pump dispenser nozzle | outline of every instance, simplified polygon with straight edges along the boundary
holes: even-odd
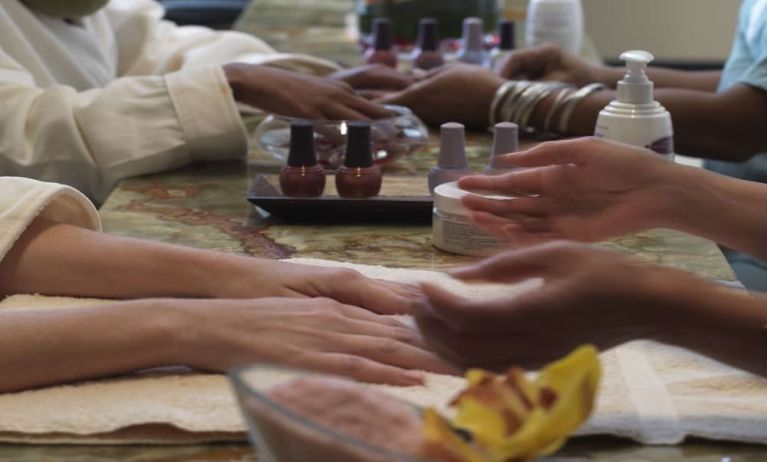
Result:
[[[626,62],[627,73],[623,80],[618,83],[618,101],[629,104],[649,104],[653,103],[653,92],[654,86],[653,82],[649,80],[646,71],[648,64],[654,60],[654,56],[648,52],[640,50],[633,50],[622,53],[620,59]]]

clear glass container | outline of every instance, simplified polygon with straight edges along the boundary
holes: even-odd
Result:
[[[381,166],[400,158],[411,155],[427,145],[429,138],[429,132],[425,124],[406,107],[389,105],[385,106],[397,115],[371,122],[374,161]],[[312,120],[315,130],[315,147],[319,162],[326,168],[336,168],[343,163],[346,147],[346,121]],[[290,137],[290,123],[300,119],[272,114],[268,116],[258,127],[255,135],[256,141],[261,149],[275,158],[284,162],[287,160]]]

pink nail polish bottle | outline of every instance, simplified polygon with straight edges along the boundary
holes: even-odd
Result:
[[[369,122],[356,121],[347,123],[348,137],[346,154],[344,163],[336,173],[336,186],[339,196],[346,198],[365,198],[377,196],[380,192],[382,181],[382,171],[380,166],[374,164],[372,153],[371,136],[371,127]]]
[[[314,129],[311,122],[292,122],[290,145],[287,165],[281,169],[279,177],[281,190],[286,197],[318,197],[323,194],[326,182],[326,177],[324,169],[317,161],[314,143]]]
[[[390,20],[386,18],[375,18],[373,25],[374,37],[373,46],[366,51],[365,56],[365,62],[368,64],[382,64],[396,69],[398,62],[398,58],[393,46],[393,40]]]
[[[446,123],[441,126],[441,143],[437,166],[433,168],[429,174],[428,180],[431,193],[433,194],[436,187],[442,184],[455,181],[472,173],[469,168],[465,148],[465,129],[463,125],[458,123]]]
[[[413,67],[418,69],[427,70],[438,67],[444,64],[444,59],[439,47],[439,42],[437,30],[438,23],[436,19],[432,18],[424,18],[419,21],[419,32],[417,46],[413,53]]]
[[[512,171],[515,169],[500,165],[497,159],[500,156],[518,151],[519,147],[519,132],[518,125],[510,122],[503,122],[495,125],[494,130],[494,136],[493,149],[490,161],[484,172],[489,175],[498,175]]]

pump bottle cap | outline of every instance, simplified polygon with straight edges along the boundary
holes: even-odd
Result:
[[[392,36],[391,23],[388,18],[376,18],[373,23],[374,39],[374,49],[383,51],[391,49],[393,41]]]
[[[291,134],[289,151],[287,165],[291,167],[309,167],[317,165],[317,161],[314,142],[314,128],[312,122],[300,121],[296,121],[291,124]]]
[[[618,84],[618,101],[622,103],[631,104],[649,104],[653,103],[653,92],[654,86],[653,82],[649,80],[646,71],[648,64],[654,60],[654,56],[648,52],[640,50],[633,50],[622,53],[620,59],[626,62],[627,72],[626,76]]]
[[[442,169],[468,169],[468,163],[465,148],[465,129],[463,125],[459,123],[446,123],[441,126],[441,144],[438,162],[438,167]]]
[[[371,140],[371,126],[369,122],[361,121],[347,122],[347,133],[348,139],[344,165],[348,167],[357,168],[364,168],[371,167],[373,163]]]

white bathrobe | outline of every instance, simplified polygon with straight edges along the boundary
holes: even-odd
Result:
[[[100,218],[95,208],[88,198],[78,191],[71,187],[59,184],[42,182],[25,178],[9,177],[0,177],[0,262],[3,259],[26,229],[37,217],[43,217],[56,222],[70,224],[98,231],[101,230]]]
[[[77,21],[67,21],[30,12],[19,0],[1,0],[0,5],[0,175],[22,176],[71,185],[97,201],[103,201],[119,179],[181,166],[194,160],[213,160],[243,156],[247,149],[247,137],[221,65],[232,61],[262,63],[321,74],[335,69],[331,63],[311,57],[279,54],[257,38],[234,32],[217,32],[198,27],[178,27],[161,19],[164,10],[153,0],[112,0],[104,10]]]

